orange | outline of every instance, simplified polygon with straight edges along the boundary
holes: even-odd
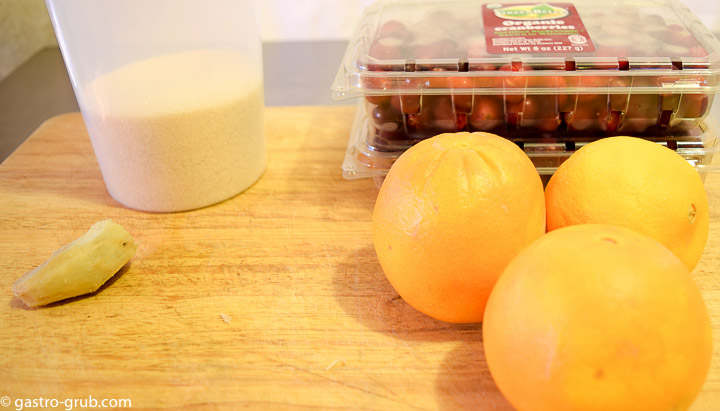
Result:
[[[587,224],[567,227],[548,233],[521,252],[509,265],[499,279],[488,301],[483,324],[483,344],[490,372],[501,392],[519,410],[603,410],[683,410],[688,408],[700,390],[709,369],[712,351],[711,323],[699,289],[684,264],[668,250],[652,238],[619,226]]]
[[[404,300],[419,311],[440,320],[457,323],[480,322],[492,287],[503,269],[520,250],[543,234],[545,214],[542,182],[530,159],[514,143],[493,134],[461,132],[442,134],[420,142],[402,154],[392,166],[379,191],[373,214],[372,229],[375,248],[381,266],[389,282]]]
[[[689,163],[674,151],[656,143],[638,138],[626,137],[613,137],[597,140],[581,148],[559,167],[548,183],[546,189],[547,231],[570,225],[588,223],[606,223],[627,227],[654,238],[671,250],[691,271],[699,261],[707,240],[709,228],[708,201],[701,177]]]

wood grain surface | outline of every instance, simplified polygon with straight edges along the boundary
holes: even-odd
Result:
[[[57,399],[62,410],[64,399],[129,399],[134,409],[166,407],[219,408],[486,409],[512,409],[492,381],[484,359],[480,324],[455,325],[438,322],[415,311],[397,296],[384,277],[372,247],[370,220],[376,192],[372,179],[344,181],[340,171],[353,116],[354,107],[277,107],[267,108],[268,168],[261,180],[241,195],[212,207],[176,214],[151,214],[126,209],[113,200],[106,191],[80,114],[71,113],[48,120],[0,166],[0,397],[7,396],[13,410],[18,399]],[[126,228],[140,244],[134,259],[96,293],[37,309],[27,309],[10,291],[15,279],[45,261],[54,250],[82,234],[95,222],[109,217]],[[706,181],[711,203],[711,234],[704,256],[694,273],[712,316],[715,348],[711,372],[693,410],[720,410],[720,175],[709,175]]]

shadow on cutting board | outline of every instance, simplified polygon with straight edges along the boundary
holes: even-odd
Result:
[[[395,291],[385,277],[379,264],[374,249],[370,244],[346,256],[342,262],[337,265],[333,282],[339,304],[349,315],[365,326],[375,331],[388,334],[400,339],[442,342],[455,341],[462,342],[481,341],[481,324],[453,324],[436,320],[418,311],[405,302]]]
[[[477,340],[470,340],[457,345],[454,349],[448,352],[439,368],[435,387],[438,410],[478,409],[513,410],[513,408],[500,392],[492,378],[485,357],[482,342],[479,337]]]
[[[456,342],[456,346],[447,352],[437,367],[435,388],[437,401],[437,408],[442,410],[475,409],[513,410],[513,408],[501,394],[491,377],[483,351],[481,324],[453,324],[436,320],[418,311],[405,302],[395,291],[386,278],[383,273],[372,245],[367,245],[349,254],[335,269],[334,285],[339,304],[349,315],[365,326],[377,332],[385,333],[402,340],[435,342],[440,343]]]

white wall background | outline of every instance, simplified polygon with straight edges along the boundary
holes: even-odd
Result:
[[[261,28],[264,41],[327,40],[348,40],[351,36],[358,20],[366,6],[374,2],[371,0],[253,0]]]
[[[0,0],[0,80],[38,51],[50,45],[55,45],[56,41],[45,5],[44,0]]]
[[[688,6],[693,12],[716,36],[720,38],[720,0],[679,0]]]
[[[291,41],[348,40],[351,36],[358,20],[366,6],[374,0],[252,0],[255,4],[264,42]],[[0,0],[0,80],[42,48],[56,45],[44,0]],[[682,0],[715,34],[720,37],[720,0]]]
[[[264,41],[276,41],[349,39],[362,12],[367,5],[371,4],[374,0],[253,0],[258,13]],[[720,0],[679,0],[687,5],[700,20],[716,35],[720,35]],[[478,0],[479,4],[490,0]],[[559,2],[569,2],[563,0]]]

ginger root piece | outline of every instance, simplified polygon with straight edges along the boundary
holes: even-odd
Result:
[[[35,307],[96,291],[103,284],[122,268],[135,253],[137,245],[126,230],[109,219],[95,223],[85,234],[54,252],[52,256],[43,264],[19,278],[12,286],[14,294],[29,307]]]

